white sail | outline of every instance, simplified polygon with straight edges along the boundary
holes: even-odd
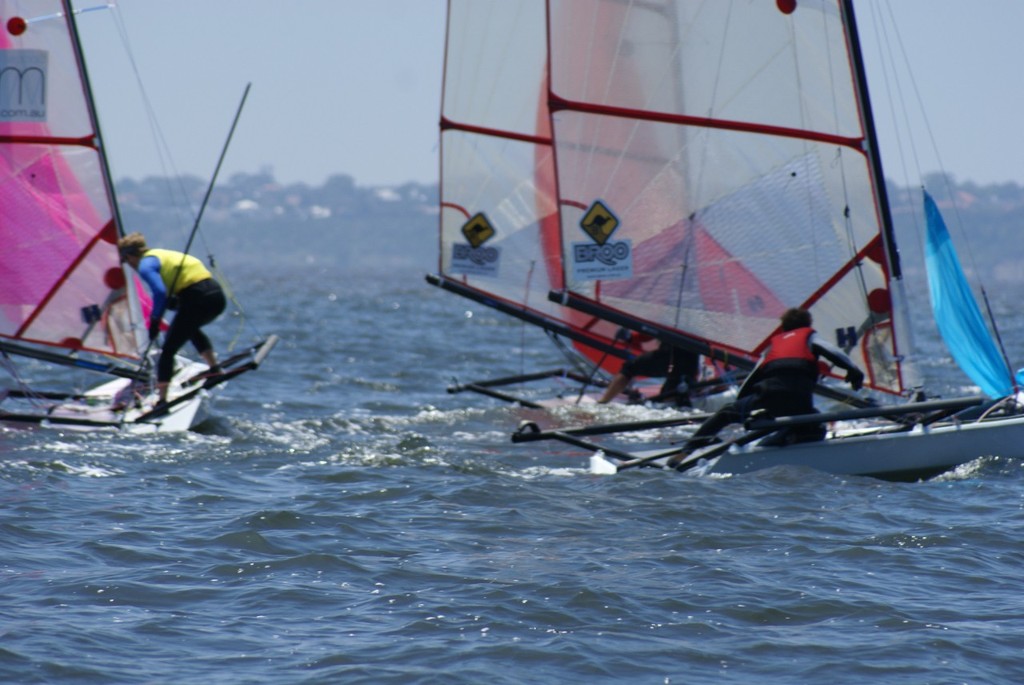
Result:
[[[441,181],[440,254],[437,284],[575,340],[584,353],[615,371],[625,351],[614,339],[617,326],[548,301],[548,291],[562,287],[561,240],[547,89],[547,25],[544,0],[451,0],[449,4],[441,130]]]
[[[553,0],[549,1],[551,105],[567,294],[596,308],[748,358],[757,357],[777,328],[781,312],[794,305],[809,308],[820,333],[847,351],[867,373],[870,386],[896,394],[905,390],[895,326],[892,280],[898,276],[866,112],[866,106],[844,5],[837,0],[802,0],[796,3],[671,0]]]

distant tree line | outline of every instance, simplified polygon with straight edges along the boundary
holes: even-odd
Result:
[[[409,183],[393,187],[359,187],[349,175],[334,175],[319,186],[277,183],[270,173],[236,174],[215,188],[202,216],[202,233],[218,252],[240,262],[274,261],[281,264],[315,264],[337,266],[417,267],[427,271],[434,265],[425,258],[437,250],[437,185]],[[127,230],[141,230],[152,236],[150,243],[182,247],[195,221],[195,215],[205,194],[207,182],[191,176],[178,180],[153,177],[140,180],[122,180],[117,183],[120,210]],[[201,244],[191,251],[201,254]]]
[[[233,261],[258,264],[270,258],[281,264],[316,264],[340,267],[361,267],[434,271],[437,258],[438,185],[411,183],[390,187],[362,187],[349,175],[334,175],[318,186],[278,183],[269,171],[255,174],[237,174],[217,184],[203,215],[203,234],[220,256],[229,255]],[[1024,226],[1024,187],[1013,183],[980,186],[934,175],[925,178],[925,186],[940,205],[968,272],[975,268],[991,280],[1024,282],[1024,273],[1015,239]],[[150,237],[150,243],[183,248],[208,182],[193,176],[174,180],[152,177],[140,180],[125,179],[117,182],[120,210],[128,230],[141,230]],[[918,262],[923,231],[919,189],[888,184],[888,194],[900,243],[910,265]],[[201,255],[204,245],[197,242],[192,252]]]

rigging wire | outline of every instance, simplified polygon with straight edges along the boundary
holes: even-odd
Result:
[[[14,381],[23,397],[27,399],[30,404],[37,407],[44,406],[50,406],[54,403],[43,403],[43,395],[34,390],[19,374],[17,366],[5,350],[0,353],[0,366],[10,378]]]
[[[938,166],[943,189],[950,201],[954,218],[954,225],[958,232],[985,308],[987,318],[1009,374],[1016,387],[1011,364],[1004,345],[998,323],[992,310],[988,292],[975,258],[972,244],[966,231],[949,172],[943,160],[918,84],[911,66],[911,62],[890,5],[885,3],[885,8],[888,13],[888,21],[880,21],[873,12],[872,16],[880,43],[886,47],[888,60],[882,58],[882,64],[890,65],[903,64],[930,147]],[[904,145],[909,147],[917,178],[923,179],[924,175],[909,115],[910,108],[904,100],[904,90],[899,81],[899,74],[893,66],[891,70],[883,70],[890,106],[898,101],[903,115],[903,125],[908,135],[898,135],[901,165],[904,175],[905,187],[909,188],[917,185],[909,181],[904,154]],[[910,202],[919,248],[923,255],[923,221],[915,202]],[[898,47],[901,61],[897,62],[891,48],[894,41]],[[894,109],[892,115],[896,131],[901,129]],[[895,38],[893,42],[887,29],[890,25]],[[895,82],[895,98],[890,81],[890,76]]]
[[[189,247],[197,234],[203,246],[211,272],[222,287],[227,298],[232,304],[239,318],[238,328],[226,348],[229,352],[236,346],[249,321],[245,311],[227,277],[219,267],[204,233],[196,230],[206,201],[198,211],[194,208],[183,178],[175,163],[144,81],[130,41],[129,33],[115,1],[93,9],[109,9],[128,62],[133,74],[138,92],[144,109],[165,185],[172,200],[171,204],[178,217],[178,224],[183,228],[194,221],[192,232],[187,239]],[[261,336],[254,328],[254,335]],[[210,199],[208,190],[206,200]]]
[[[168,189],[168,195],[173,199],[172,206],[179,217],[180,225],[187,225],[186,215],[190,214],[194,217],[194,210],[185,211],[182,205],[191,205],[182,177],[175,164],[170,151],[170,147],[164,135],[133,51],[128,31],[115,2],[109,5],[114,24],[136,83],[136,87],[144,109],[164,182]]]

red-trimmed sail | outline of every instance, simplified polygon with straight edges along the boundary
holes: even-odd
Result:
[[[592,304],[753,359],[763,350],[787,306],[809,307],[819,333],[844,348],[867,372],[871,386],[895,393],[904,389],[892,320],[890,273],[882,239],[882,218],[873,166],[866,153],[867,137],[844,8],[838,0],[750,1],[697,0],[549,0],[551,106],[566,289]]]
[[[439,276],[468,290],[471,296],[535,317],[543,325],[568,326],[570,330],[612,347],[617,327],[549,302],[548,292],[562,287],[561,241],[549,114],[547,106],[547,32],[544,0],[449,0],[441,130],[441,199]],[[583,345],[579,348],[593,359],[604,359],[606,368],[616,370],[620,360]]]
[[[126,356],[137,354],[125,285],[125,273],[119,262],[116,242],[119,237],[84,79],[74,45],[75,38],[64,3],[57,0],[0,0],[0,245],[0,336],[28,342]]]

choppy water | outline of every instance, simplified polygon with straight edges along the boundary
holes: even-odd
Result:
[[[512,444],[508,436],[520,420],[537,416],[483,397],[444,392],[454,375],[469,380],[562,364],[543,336],[488,310],[426,285],[418,272],[368,279],[312,268],[235,282],[254,328],[283,338],[262,369],[226,387],[202,431],[164,436],[83,435],[50,430],[0,431],[0,682],[18,683],[1024,683],[1023,471],[1017,460],[989,459],[928,483],[900,484],[783,469],[718,480],[639,469],[608,478],[589,475],[584,452],[554,443]],[[550,421],[619,420],[663,415],[651,410],[605,408],[600,418],[573,410]],[[222,345],[236,330],[229,319],[212,331]]]

